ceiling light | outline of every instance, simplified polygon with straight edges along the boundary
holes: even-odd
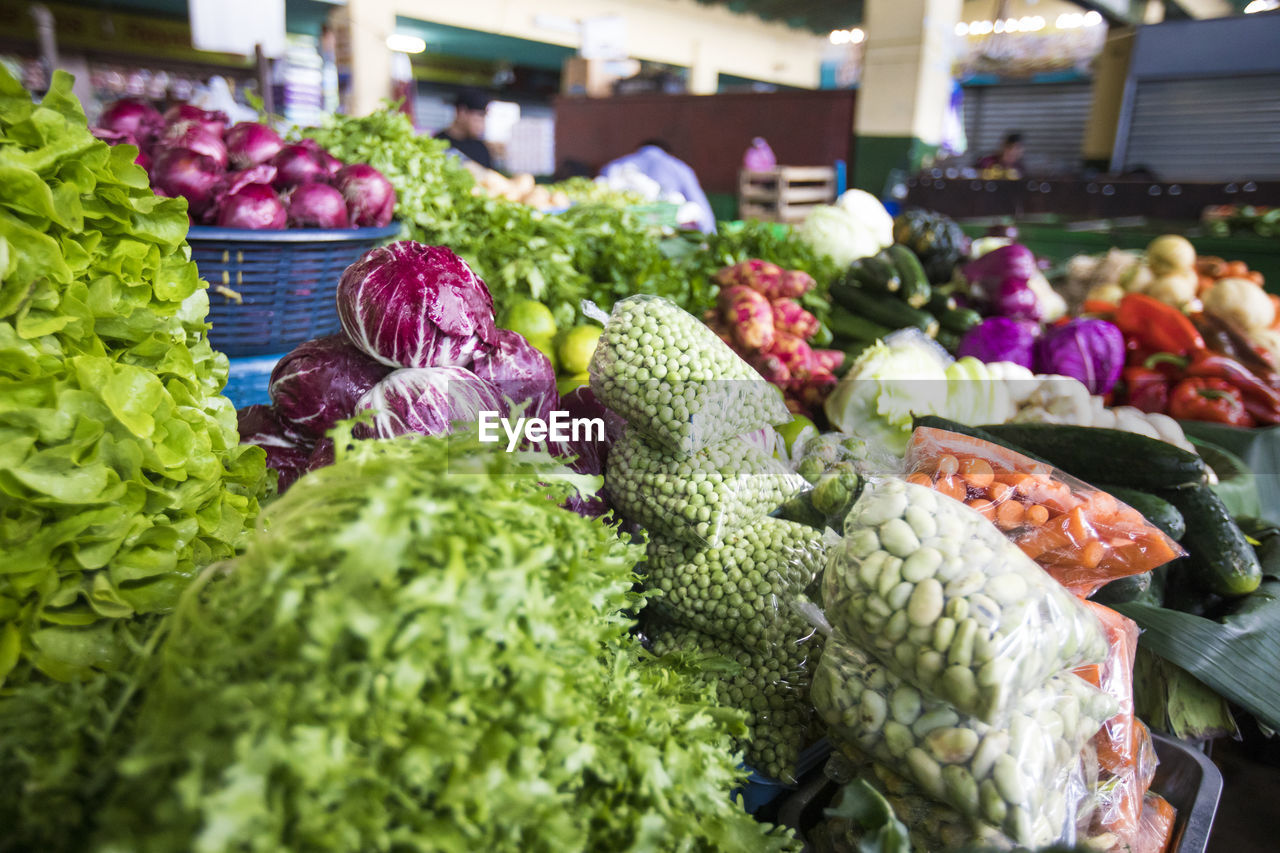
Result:
[[[849,35],[845,30],[832,30],[829,36],[830,44],[837,45],[848,43]]]
[[[865,40],[866,34],[861,28],[855,28],[849,32],[850,40],[853,44],[860,44]]]
[[[424,52],[426,48],[426,44],[424,40],[415,36],[396,33],[388,36],[386,40],[386,46],[393,51],[409,54],[416,54]]]
[[[975,21],[970,26],[970,32],[979,35],[985,35],[993,32],[993,23],[990,21]]]
[[[1095,10],[1092,10],[1085,14],[1083,18],[1083,25],[1087,27],[1097,26],[1103,23],[1103,18],[1101,14]]]
[[[1280,8],[1280,0],[1252,0],[1245,7],[1243,11],[1246,14],[1250,14],[1274,10]]]
[[[956,24],[955,30],[955,34],[960,37],[967,36],[970,30],[969,24],[965,22],[960,22]],[[1262,0],[1255,0],[1255,2],[1259,2]]]

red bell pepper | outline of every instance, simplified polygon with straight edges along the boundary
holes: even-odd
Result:
[[[1157,370],[1142,366],[1133,366],[1123,369],[1122,377],[1125,384],[1128,404],[1148,413],[1167,413],[1170,384],[1165,375]]]
[[[1244,397],[1240,390],[1224,379],[1198,377],[1185,379],[1175,385],[1169,397],[1169,414],[1176,419],[1213,422],[1245,427],[1254,426],[1254,420],[1246,410]]]
[[[1216,378],[1225,380],[1240,392],[1246,407],[1253,418],[1259,422],[1267,424],[1280,424],[1280,392],[1268,385],[1237,361],[1208,351],[1193,353],[1185,373],[1190,377]]]
[[[1140,347],[1155,352],[1167,352],[1179,355],[1185,355],[1205,348],[1204,340],[1186,315],[1178,309],[1143,294],[1131,293],[1123,297],[1116,311],[1113,321],[1129,339],[1137,341]]]

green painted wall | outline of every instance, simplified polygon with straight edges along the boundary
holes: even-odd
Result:
[[[891,173],[895,170],[902,170],[911,173],[918,171],[926,161],[936,155],[939,146],[926,143],[917,138],[908,136],[858,136],[856,140],[851,185],[879,196],[884,193]]]

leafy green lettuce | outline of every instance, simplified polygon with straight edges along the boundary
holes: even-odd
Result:
[[[37,671],[60,681],[118,667],[129,653],[130,617],[167,610],[201,566],[231,555],[244,527],[254,519],[266,478],[261,450],[238,446],[234,409],[219,393],[228,371],[226,358],[212,351],[205,335],[206,291],[186,248],[186,202],[156,197],[129,147],[111,147],[92,136],[67,74],[56,74],[46,98],[37,105],[12,77],[0,69],[0,687],[0,701]]]
[[[240,558],[204,572],[176,609],[138,715],[137,736],[98,822],[103,843],[86,849],[140,853],[251,851],[740,851],[796,849],[789,837],[748,817],[729,797],[742,779],[729,743],[744,732],[743,715],[712,706],[709,691],[643,653],[622,611],[637,606],[633,568],[643,549],[623,543],[612,528],[558,508],[574,489],[595,490],[599,480],[574,474],[546,456],[507,454],[469,439],[414,438],[358,443],[331,466],[309,474],[266,510],[265,524]]]

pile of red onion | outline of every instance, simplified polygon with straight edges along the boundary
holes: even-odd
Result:
[[[132,144],[140,150],[136,162],[148,171],[156,194],[187,199],[191,223],[260,230],[295,228],[337,229],[385,226],[392,220],[395,203],[395,190],[382,174],[367,164],[344,164],[310,139],[288,144],[269,125],[245,121],[229,127],[226,115],[187,105],[174,106],[162,115],[146,101],[125,98],[110,105],[102,114],[94,134],[112,144]]]

